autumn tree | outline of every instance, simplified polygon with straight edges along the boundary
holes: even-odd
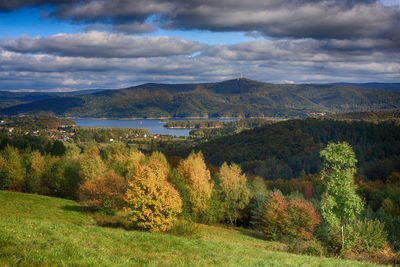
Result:
[[[241,211],[249,204],[250,196],[250,191],[247,187],[246,183],[247,181],[246,176],[242,174],[241,168],[236,164],[229,165],[224,162],[219,171],[219,178],[220,182],[218,192],[219,197],[221,204],[221,220],[227,219],[232,224],[236,223],[236,221],[241,215]]]
[[[126,175],[128,171],[129,161],[129,152],[130,154],[129,148],[127,148],[125,144],[121,142],[113,142],[107,146],[103,151],[102,155],[104,155],[105,162],[107,166],[108,169],[112,169],[118,174],[124,176]]]
[[[102,160],[100,156],[99,150],[96,145],[97,144],[92,143],[86,147],[83,154],[81,154],[80,163],[80,169],[79,174],[82,180],[82,181],[86,181],[98,176],[99,176],[105,173],[106,169],[106,167]]]
[[[127,175],[127,189],[124,200],[125,202],[125,209],[128,219],[132,222],[135,227],[151,231],[166,231],[172,226],[176,217],[181,211],[182,201],[177,191],[167,180],[169,168],[164,156],[160,153],[154,153],[149,157],[143,159],[130,169]]]
[[[268,238],[275,240],[278,240],[285,236],[290,236],[297,238],[308,240],[312,237],[315,226],[320,222],[319,216],[314,207],[311,203],[305,202],[300,199],[292,199],[288,200],[278,192],[274,192],[268,195],[265,205],[265,213],[262,218],[264,235]]]
[[[19,191],[25,191],[25,180],[26,170],[23,165],[22,158],[18,149],[8,145],[0,154],[0,185],[2,189],[7,189]]]
[[[185,178],[185,182],[189,191],[189,198],[192,216],[194,217],[194,219],[200,220],[205,217],[206,217],[212,193],[213,185],[211,181],[211,177],[210,172],[205,164],[203,154],[200,152],[197,153],[193,152],[187,158],[181,161],[177,169]]]
[[[94,178],[86,181],[79,186],[79,192],[78,190],[79,199],[82,204],[94,209],[96,209],[108,214],[112,213],[117,210],[122,208],[124,196],[126,189],[126,183],[125,178],[117,174],[112,170],[110,170],[105,173]]]
[[[32,193],[38,193],[40,189],[42,175],[44,174],[45,168],[45,158],[41,155],[39,151],[36,150],[30,153],[25,153],[28,158],[27,174],[26,181],[26,191]]]
[[[321,151],[320,154],[324,161],[323,168],[321,172],[321,178],[326,186],[326,190],[321,201],[322,215],[331,227],[340,227],[341,231],[342,249],[344,248],[344,226],[352,221],[356,220],[356,215],[360,213],[363,207],[362,201],[356,193],[355,186],[353,181],[356,170],[356,164],[357,160],[354,152],[351,146],[345,142],[339,143],[329,143],[326,148]]]

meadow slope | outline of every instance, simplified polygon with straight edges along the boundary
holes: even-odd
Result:
[[[170,235],[99,227],[91,218],[84,213],[78,203],[68,200],[37,195],[0,191],[0,202],[2,207],[0,211],[0,266],[158,266],[343,266],[377,266],[374,264],[305,256],[266,250],[267,247],[279,246],[279,243],[273,243],[252,237],[239,229],[230,229],[213,226],[201,226],[204,235],[199,239],[192,239]]]

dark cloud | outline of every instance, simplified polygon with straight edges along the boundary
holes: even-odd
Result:
[[[120,34],[91,31],[86,33],[74,34],[57,34],[52,36],[31,38],[27,36],[23,36],[0,43],[0,46],[7,50],[22,53],[36,53],[53,54],[62,56],[85,57],[89,58],[94,57],[115,58],[150,57],[154,57],[178,55],[188,55],[198,51],[205,47],[205,45],[194,41],[163,36],[147,37],[139,37]]]
[[[59,19],[64,19],[84,23],[102,23],[115,26],[115,29],[124,32],[133,33],[151,31],[150,22],[156,22],[161,27],[175,29],[197,29],[215,31],[233,31],[258,32],[266,36],[275,37],[310,38],[321,39],[378,38],[391,40],[399,46],[400,34],[400,17],[398,8],[383,6],[379,1],[373,0],[270,0],[266,1],[254,0],[241,1],[233,0],[177,0],[173,1],[161,0],[79,0],[64,1],[46,0],[29,0],[25,1],[0,1],[0,10],[8,10],[27,5],[39,5],[47,3],[54,6],[53,16]]]
[[[34,6],[51,5],[70,4],[74,4],[80,2],[80,0],[0,0],[0,11],[7,12],[12,11],[19,8]]]

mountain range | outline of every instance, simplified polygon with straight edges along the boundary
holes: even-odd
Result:
[[[353,111],[379,111],[400,108],[400,92],[393,90],[380,90],[364,88],[350,84],[271,84],[240,78],[214,83],[170,84],[163,84],[149,83],[124,89],[100,90],[63,94],[39,93],[13,99],[9,95],[10,102],[4,102],[0,111],[0,115],[12,115],[31,114],[43,111],[66,117],[92,117],[125,118],[178,117],[260,117],[264,116],[287,117],[301,116],[307,113],[319,112],[327,113]],[[394,84],[390,84],[392,89],[400,89]],[[376,88],[380,88],[383,84],[377,84]],[[3,100],[6,93],[1,92]]]

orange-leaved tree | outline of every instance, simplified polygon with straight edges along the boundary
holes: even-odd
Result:
[[[133,224],[137,228],[155,232],[168,230],[173,224],[176,217],[181,211],[182,201],[177,191],[167,180],[167,176],[169,171],[169,167],[165,158],[162,154],[157,152],[148,157],[143,159],[130,169],[127,175],[128,186],[125,196],[125,210],[127,217]]]
[[[110,170],[105,173],[96,177],[86,181],[79,186],[78,194],[81,203],[89,207],[94,209],[99,210],[107,214],[111,214],[115,211],[122,208],[125,193],[126,189],[126,183],[125,178],[117,174],[112,170]]]
[[[180,173],[184,176],[186,185],[189,191],[189,198],[191,211],[193,218],[197,220],[201,220],[207,217],[213,186],[211,179],[210,171],[208,170],[204,160],[203,154],[200,152],[196,153],[192,152],[187,158],[181,161],[177,169]]]
[[[293,237],[307,240],[311,238],[313,234],[314,228],[320,221],[319,216],[315,210],[314,206],[310,203],[306,203],[299,199],[293,200],[288,200],[282,195],[277,192],[272,192],[267,198],[265,206],[265,213],[262,218],[263,224],[263,231],[266,237],[274,240],[278,240],[285,236],[291,236]]]

